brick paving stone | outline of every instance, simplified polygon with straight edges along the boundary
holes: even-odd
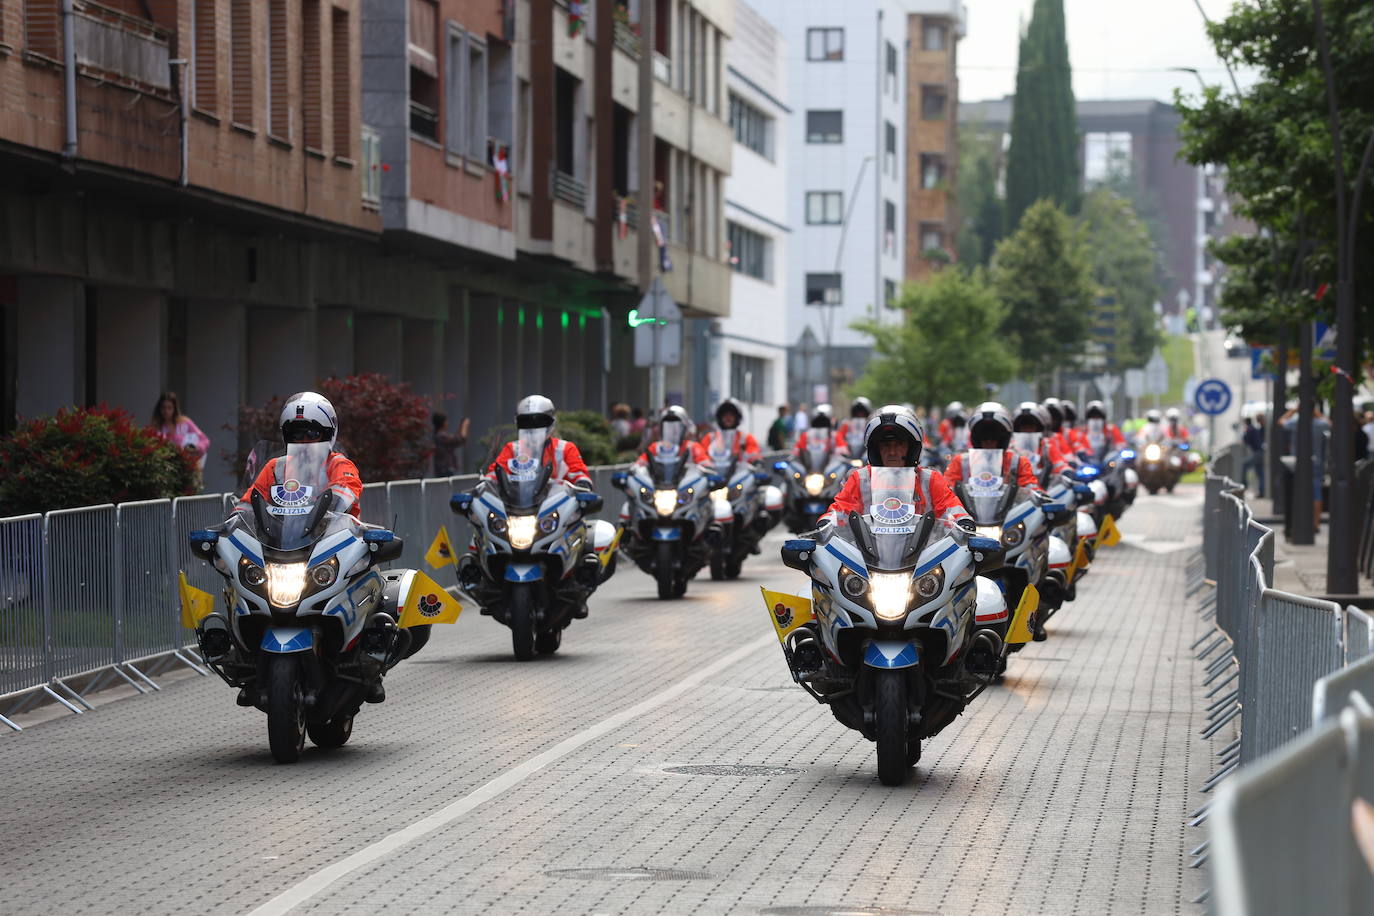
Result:
[[[1173,496],[1143,497],[1121,523],[1130,544],[1103,553],[1074,602],[1050,623],[1051,638],[1014,656],[1006,683],[990,690],[927,747],[910,783],[894,789],[877,783],[873,747],[792,685],[775,644],[752,652],[678,699],[629,720],[445,826],[340,880],[298,908],[300,913],[758,913],[776,907],[885,907],[937,913],[1179,913],[1203,889],[1204,875],[1186,868],[1185,851],[1202,839],[1183,825],[1207,769],[1198,668],[1188,648],[1204,627],[1183,596],[1185,564],[1198,529],[1200,489],[1182,488]],[[565,656],[520,665],[510,658],[507,631],[472,611],[388,680],[388,703],[360,714],[352,744],[336,753],[310,752],[294,767],[272,765],[261,713],[236,709],[229,689],[200,679],[1,739],[9,789],[0,856],[7,912],[245,912],[328,865],[418,820],[563,740],[649,697],[769,631],[757,585],[802,590],[805,581],[766,550],[736,583],[693,582],[687,601],[653,601],[653,582],[627,564],[565,640]],[[664,767],[703,764],[790,767],[788,775],[705,776],[666,773]],[[669,881],[625,874],[634,868],[690,870],[701,874]],[[559,869],[619,870],[609,878],[554,874]]]

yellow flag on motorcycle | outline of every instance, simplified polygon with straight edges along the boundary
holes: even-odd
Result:
[[[433,568],[438,569],[455,563],[454,554],[446,527],[441,525],[436,534],[434,539],[425,556],[426,563]]]
[[[805,598],[761,588],[762,595],[780,642],[784,641],[788,634],[800,626],[813,620],[812,602]]]
[[[1090,563],[1087,552],[1087,545],[1085,541],[1080,540],[1077,545],[1074,557],[1068,573],[1067,580],[1069,584],[1074,583],[1088,567]]]
[[[1109,514],[1105,516],[1100,528],[1097,540],[1098,546],[1105,546],[1110,547],[1115,546],[1119,543],[1121,535],[1112,515]]]
[[[181,610],[181,621],[183,628],[194,629],[200,621],[213,612],[215,600],[213,595],[190,585],[184,572],[179,570],[179,580],[178,587]]]
[[[1010,645],[1027,643],[1033,639],[1028,623],[1030,615],[1039,608],[1039,594],[1034,585],[1027,585],[1023,590],[1007,634],[1006,643]]]
[[[462,610],[462,604],[432,579],[416,569],[408,591],[406,603],[399,616],[398,626],[404,628],[413,626],[456,622]]]

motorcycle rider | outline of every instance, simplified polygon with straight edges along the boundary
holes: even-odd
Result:
[[[863,451],[863,438],[868,419],[872,416],[873,404],[868,398],[861,396],[854,399],[850,409],[850,417],[840,424],[837,434],[837,439],[845,444],[847,451],[852,455],[857,455]]]
[[[833,435],[833,411],[830,404],[820,404],[815,407],[811,417],[809,428],[799,436],[794,445],[792,454],[795,459],[799,459],[807,450],[808,443],[830,438],[832,442],[832,448],[838,455],[849,456],[848,447],[844,441]]]
[[[968,447],[967,419],[964,405],[958,401],[954,401],[947,406],[938,427],[939,437],[941,446],[948,452],[952,454],[962,451]]]
[[[337,416],[331,402],[317,392],[303,391],[292,395],[286,402],[279,416],[279,425],[284,444],[329,442],[330,450],[325,468],[330,492],[334,495],[333,511],[360,517],[360,502],[363,486],[356,465],[335,448],[338,434]],[[251,486],[243,495],[236,507],[237,511],[250,510],[252,493],[256,490],[266,504],[273,503],[272,491],[274,487],[286,485],[286,462],[274,457],[266,463]]]
[[[914,499],[918,513],[931,512],[941,521],[957,523],[970,532],[974,528],[972,520],[942,474],[932,469],[920,466],[919,461],[925,437],[920,421],[914,413],[899,405],[886,405],[870,418],[865,430],[865,454],[868,464],[850,474],[829,508],[821,517],[821,532],[834,525],[847,525],[849,512],[865,512],[872,468],[891,467],[911,467],[916,469],[917,484]]]
[[[720,431],[738,430],[743,416],[740,405],[732,398],[726,398],[718,406],[715,412],[716,425]],[[735,444],[736,454],[749,462],[757,462],[761,457],[761,451],[755,437],[750,433],[741,430]],[[709,430],[702,439],[701,444],[709,453],[712,442],[718,437],[718,432]]]
[[[681,406],[673,405],[664,409],[657,424],[657,438],[650,442],[637,459],[637,464],[641,469],[648,465],[651,457],[668,450],[686,449],[688,461],[703,467],[710,474],[714,466],[705,447],[694,438],[695,428],[689,414]]]
[[[543,430],[545,434],[543,449],[543,461],[553,465],[551,481],[566,483],[580,490],[592,492],[592,479],[576,444],[553,436],[556,419],[555,407],[550,398],[535,394],[522,399],[517,406],[515,420],[517,430]],[[496,483],[495,469],[499,465],[509,473],[515,470],[514,464],[518,461],[517,442],[507,442],[483,475],[485,480],[491,483]]]
[[[1059,399],[1051,397],[1044,400],[1041,404],[1047,418],[1046,438],[1052,443],[1058,452],[1070,466],[1077,465],[1077,459],[1069,443],[1067,433],[1064,427],[1064,415],[1062,407],[1062,403]]]
[[[1003,480],[1014,481],[1018,487],[1034,490],[1041,489],[1030,461],[1010,449],[1013,433],[1012,418],[1004,406],[996,402],[985,402],[971,415],[969,426],[970,448],[1003,451],[1002,474]],[[964,479],[965,452],[961,452],[952,457],[944,473],[949,484],[956,484]]]
[[[1029,460],[1039,479],[1047,480],[1068,470],[1069,466],[1065,455],[1055,438],[1049,433],[1050,415],[1047,410],[1034,402],[1029,401],[1019,404],[1013,420],[1012,446],[1014,450]]]
[[[1077,417],[1077,409],[1073,401],[1063,398],[1060,402],[1060,406],[1063,416],[1063,430],[1067,438],[1078,426]]]
[[[1151,409],[1146,413],[1145,424],[1136,432],[1136,440],[1139,446],[1143,446],[1152,443],[1158,443],[1163,441],[1165,437],[1165,432],[1162,421],[1162,415],[1158,409]]]
[[[1180,409],[1171,406],[1165,413],[1165,433],[1172,442],[1190,442],[1190,436],[1187,426],[1183,423]]]
[[[1072,431],[1071,445],[1074,451],[1087,460],[1098,460],[1104,451],[1117,450],[1126,447],[1126,440],[1118,426],[1108,422],[1105,406],[1101,400],[1089,401],[1085,408],[1083,426]]]

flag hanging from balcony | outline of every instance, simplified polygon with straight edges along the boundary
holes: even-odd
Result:
[[[672,262],[668,251],[667,240],[658,216],[654,215],[652,225],[654,238],[659,250],[660,266],[660,271],[665,273],[672,271]]]
[[[496,198],[499,203],[509,202],[511,189],[511,177],[508,159],[508,146],[504,144],[494,144],[491,164],[495,181]]]
[[[575,37],[586,28],[586,0],[572,0],[569,5],[568,37]]]

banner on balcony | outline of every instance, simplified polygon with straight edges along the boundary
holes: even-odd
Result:
[[[491,161],[495,183],[496,198],[498,202],[504,203],[509,201],[511,194],[511,176],[508,157],[509,150],[507,144],[493,144],[492,150]]]
[[[575,37],[586,29],[586,11],[587,3],[583,0],[572,0],[569,5],[568,36]]]

